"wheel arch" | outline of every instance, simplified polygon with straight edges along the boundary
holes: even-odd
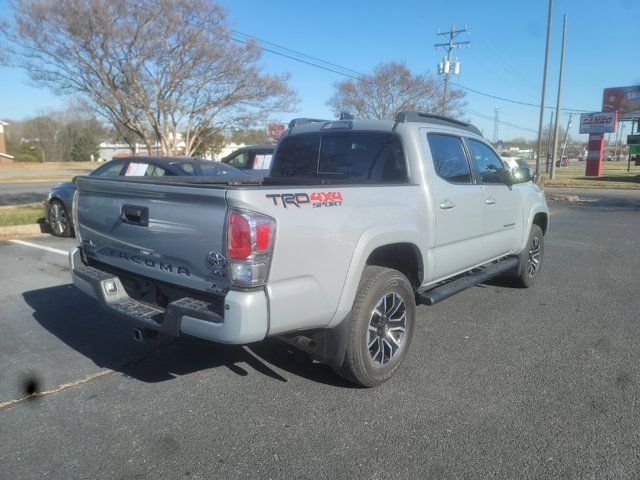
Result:
[[[534,215],[532,222],[532,224],[538,225],[542,230],[543,231],[543,235],[547,235],[546,234],[548,227],[548,223],[549,221],[547,212],[539,212]]]
[[[368,265],[374,265],[392,268],[400,271],[408,277],[410,282],[415,289],[422,283],[424,274],[424,260],[420,246],[421,234],[418,230],[416,225],[387,225],[365,231],[358,241],[347,272],[337,309],[327,327],[334,327],[345,319],[351,309],[364,269]]]

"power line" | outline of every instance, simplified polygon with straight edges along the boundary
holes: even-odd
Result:
[[[484,48],[488,54],[487,57],[489,56],[493,57],[496,61],[504,66],[503,70],[507,73],[510,73],[514,79],[518,79],[521,83],[533,92],[536,88],[525,75],[524,75],[509,63],[500,56],[487,41],[480,37],[479,36],[480,53]]]
[[[246,38],[250,38],[260,43],[268,45],[292,54],[298,57],[302,57],[311,60],[315,62],[319,62],[333,68],[337,69],[359,76],[367,77],[364,73],[329,62],[316,57],[311,56],[274,43],[260,38],[243,33],[237,30],[232,29],[231,31],[235,34],[239,35]]]
[[[260,45],[260,48],[265,51],[279,55],[302,63],[334,73],[354,79],[359,79],[360,77],[353,75],[331,68],[309,61],[290,55]],[[246,44],[246,41],[238,38],[230,37],[235,41],[239,43]]]
[[[537,133],[537,131],[533,129],[501,120],[498,120],[498,123],[501,125],[528,132]],[[495,121],[495,116],[493,117],[473,110],[467,109],[462,109],[462,111],[471,115],[488,120]]]
[[[239,35],[255,40],[263,50],[296,61],[340,75],[354,79],[358,79],[370,76],[347,68],[331,62],[307,55],[301,52],[278,45],[272,42],[263,41],[253,36],[234,30],[233,32]],[[467,87],[460,84],[451,82],[454,86],[470,92],[500,101],[526,106],[540,108],[539,104],[521,101],[498,96]],[[568,112],[585,113],[590,112],[590,110],[563,108],[561,110]],[[267,44],[291,53],[290,54],[270,48],[264,47],[261,43]],[[244,39],[231,36],[232,40],[244,44],[248,43]],[[555,109],[555,107],[545,105],[544,108],[549,109]]]
[[[502,101],[527,106],[533,107],[540,108],[540,105],[506,98],[490,94],[473,89],[456,83],[452,83],[457,87],[471,92],[477,94]],[[578,113],[587,113],[591,110],[585,110],[565,108],[561,108],[562,112],[563,111]],[[555,110],[555,107],[551,106],[545,106],[546,109],[551,109]]]

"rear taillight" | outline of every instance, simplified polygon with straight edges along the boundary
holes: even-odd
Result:
[[[251,254],[251,229],[249,221],[245,216],[236,212],[230,212],[228,224],[228,259],[247,259]]]
[[[233,284],[239,286],[259,286],[266,282],[274,244],[276,223],[273,218],[256,213],[233,209],[229,212],[227,222],[227,254],[230,276]]]

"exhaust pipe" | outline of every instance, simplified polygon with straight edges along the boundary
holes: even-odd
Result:
[[[295,347],[303,351],[313,354],[316,350],[316,343],[313,339],[303,336],[297,336],[293,337],[277,337],[282,341]]]
[[[144,343],[148,341],[157,339],[158,335],[158,332],[147,328],[135,327],[132,333],[133,340],[139,343]]]

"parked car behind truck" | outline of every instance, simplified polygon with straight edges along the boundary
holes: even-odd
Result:
[[[293,121],[277,145],[269,176],[263,179],[189,178],[118,178],[79,177],[76,199],[78,246],[69,253],[74,285],[98,300],[104,308],[133,322],[135,335],[139,340],[157,331],[171,336],[192,335],[215,342],[245,344],[276,336],[309,352],[313,358],[332,366],[339,375],[361,386],[376,386],[393,376],[405,358],[414,332],[417,304],[434,304],[493,276],[507,273],[518,286],[531,287],[538,277],[544,253],[544,236],[548,228],[548,209],[542,192],[530,180],[519,184],[474,126],[441,116],[406,111],[393,120]]]
[[[273,154],[275,148],[274,145],[247,145],[236,150],[221,160],[222,163],[230,165],[241,170],[269,170]]]
[[[102,165],[89,175],[94,176],[106,177],[123,176],[171,176],[180,175],[211,176],[232,176],[245,175],[243,172],[231,166],[191,157],[126,157],[112,160]],[[72,201],[76,186],[74,181],[60,183],[52,188],[45,202],[45,220],[49,226],[53,235],[64,237],[73,235],[73,227],[71,223]]]

